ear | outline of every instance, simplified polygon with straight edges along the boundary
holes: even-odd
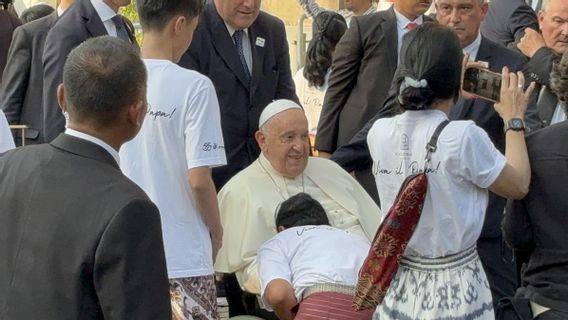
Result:
[[[59,106],[63,113],[67,111],[67,106],[65,98],[65,90],[63,84],[60,84],[57,88],[57,98]]]
[[[482,16],[482,20],[484,20],[487,13],[489,9],[489,3],[487,2],[483,2],[481,5]]]
[[[285,230],[286,230],[286,228],[282,226],[278,226],[277,228],[277,232],[279,233]]]
[[[266,134],[260,130],[257,130],[255,134],[255,138],[261,150],[262,151],[266,151]]]
[[[135,103],[128,107],[127,114],[127,119],[128,123],[137,128],[141,127],[142,123],[143,123],[146,112],[146,105],[145,101],[141,99],[142,100],[139,100]]]
[[[542,10],[540,10],[537,15],[539,25],[539,29],[543,30],[542,29],[542,24],[545,18],[545,12]]]
[[[180,15],[174,18],[173,27],[173,31],[174,35],[179,35],[182,31],[187,22],[186,20],[188,20],[182,15]]]

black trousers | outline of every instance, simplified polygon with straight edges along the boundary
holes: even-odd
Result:
[[[514,296],[519,285],[518,281],[516,264],[513,258],[513,252],[506,244],[501,236],[489,238],[480,238],[477,243],[477,250],[488,279],[493,299],[494,310],[497,310],[497,304],[501,298]]]

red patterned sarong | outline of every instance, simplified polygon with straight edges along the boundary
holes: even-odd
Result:
[[[321,292],[319,293],[315,293],[305,298],[300,302],[298,311],[294,320],[320,320],[324,319],[333,320],[371,320],[374,310],[370,310],[356,311],[351,308],[353,296],[345,294],[332,292]]]

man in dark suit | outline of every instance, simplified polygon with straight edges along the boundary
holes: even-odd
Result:
[[[135,38],[122,17],[117,14],[119,8],[129,4],[131,0],[77,0],[75,3],[47,34],[43,56],[43,70],[44,74],[43,85],[43,129],[45,142],[50,142],[60,133],[64,131],[65,121],[64,117],[61,113],[57,104],[56,88],[62,81],[62,72],[66,57],[71,50],[84,41],[90,38],[108,34],[130,42],[135,43]]]
[[[483,19],[487,11],[487,2],[480,4],[479,0],[437,0],[436,5],[438,22],[454,29],[459,37],[464,53],[469,54],[471,60],[487,63],[491,71],[500,72],[505,65],[512,71],[521,71],[527,60],[521,55],[495,43],[480,34],[480,23]],[[488,205],[481,235],[478,244],[478,251],[489,280],[495,307],[500,298],[513,295],[517,286],[516,269],[509,249],[503,246],[502,236],[499,225],[502,218],[506,200],[490,192]],[[497,148],[504,153],[505,146],[504,123],[494,109],[491,102],[480,99],[465,99],[461,96],[450,112],[450,119],[457,120],[472,120],[479,126],[485,130]],[[396,111],[395,101],[397,88],[393,86],[389,91],[390,95],[383,109],[346,145],[336,151],[331,158],[347,170],[351,171],[357,168],[359,163],[368,164],[372,163],[366,141],[367,133],[377,118],[392,116]],[[540,120],[537,114],[534,98],[525,117],[526,126],[535,129],[540,128]],[[460,12],[460,5],[470,9]]]
[[[535,31],[538,29],[526,29],[526,33],[519,43],[518,48],[523,54],[529,58],[529,62],[527,63],[526,70],[531,80],[537,82],[540,86],[538,101],[538,107],[539,115],[542,120],[544,125],[548,125],[565,120],[566,116],[555,94],[550,91],[550,73],[554,64],[568,48],[568,1],[562,0],[548,0],[543,2],[542,10],[538,14],[538,19],[541,32]]]
[[[62,0],[56,11],[45,17],[20,26],[14,31],[12,43],[9,50],[7,64],[2,77],[2,85],[0,89],[0,107],[4,112],[10,124],[23,124],[28,126],[25,137],[27,144],[34,144],[43,143],[43,137],[41,133],[43,125],[42,107],[43,73],[42,57],[46,37],[48,32],[55,24],[59,15],[72,4],[74,0]],[[21,145],[22,139],[20,130],[17,130],[15,139],[17,145]]]
[[[265,12],[260,11],[261,0],[244,1],[230,0],[209,0],[201,16],[190,47],[179,63],[183,67],[197,71],[209,77],[215,86],[221,111],[221,120],[227,158],[227,166],[212,169],[214,181],[218,191],[233,176],[257,159],[260,152],[253,135],[258,127],[258,119],[265,106],[276,99],[289,99],[298,101],[291,75],[289,52],[284,25],[281,20]]]
[[[58,97],[63,110],[68,111],[70,120],[68,129],[49,144],[28,146],[9,151],[0,156],[0,250],[0,319],[45,319],[49,320],[102,319],[171,319],[168,281],[162,239],[160,216],[158,210],[142,190],[121,173],[118,164],[118,151],[123,143],[132,139],[138,132],[146,112],[146,70],[137,50],[130,45],[110,37],[100,37],[86,42],[71,52],[64,68],[64,84],[58,88]]]
[[[430,7],[430,0],[397,0],[389,10],[359,17],[353,17],[350,27],[336,46],[328,90],[326,92],[318,126],[315,147],[321,156],[327,157],[340,146],[348,142],[367,121],[374,116],[383,104],[395,72],[398,61],[398,52],[400,48],[402,36],[407,32],[429,18],[423,16],[424,12]],[[374,181],[369,168],[356,173],[356,177],[374,200],[378,203],[378,195]]]
[[[489,2],[489,10],[486,17],[481,24],[481,31],[485,37],[495,42],[504,46],[509,47],[516,45],[524,34],[524,30],[528,27],[534,29],[538,29],[538,21],[534,10],[523,0],[498,0]]]
[[[6,65],[8,52],[8,49],[12,40],[13,31],[19,26],[21,25],[21,21],[13,11],[12,8],[12,0],[0,0],[0,74],[2,73]]]

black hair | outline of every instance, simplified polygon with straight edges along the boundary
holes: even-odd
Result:
[[[145,67],[135,46],[125,41],[109,36],[102,36],[87,40],[71,51],[64,65],[63,76],[64,93],[68,111],[72,120],[80,122],[88,122],[100,127],[108,126],[115,123],[123,108],[133,105],[145,97],[147,76]]]
[[[38,4],[33,6],[32,6],[21,13],[20,18],[23,24],[27,23],[34,20],[44,17],[54,12],[54,8],[46,4]]]
[[[308,80],[309,85],[319,87],[324,85],[327,72],[331,65],[333,52],[336,45],[347,29],[347,25],[344,18],[340,15],[331,11],[325,11],[320,13],[314,18],[313,25],[313,34],[306,53],[306,60],[303,72],[304,77]]]
[[[159,31],[163,29],[172,18],[177,15],[182,15],[190,21],[199,15],[203,9],[204,4],[204,0],[137,0],[137,8],[141,25],[144,31],[153,30]]]
[[[427,22],[405,35],[402,45],[399,65],[394,80],[397,86],[397,101],[400,107],[405,110],[421,110],[430,108],[433,101],[437,99],[443,100],[458,97],[460,84],[462,59],[463,55],[458,37],[452,29],[433,22]]]
[[[328,225],[330,224],[326,213],[324,209],[318,201],[312,198],[309,194],[303,193],[298,193],[281,203],[278,210],[276,218],[276,226],[277,228],[281,226],[285,228],[308,225]]]

